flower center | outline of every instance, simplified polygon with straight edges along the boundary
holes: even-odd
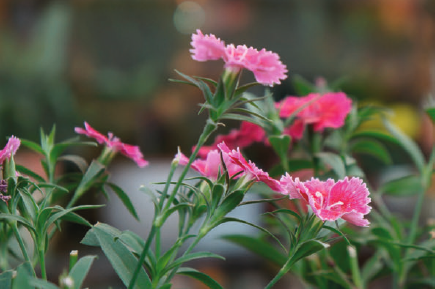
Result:
[[[323,199],[323,194],[318,191],[315,193],[315,196],[320,199],[320,206],[323,207],[324,197]]]
[[[339,201],[335,203],[326,207],[325,209],[329,210],[334,207],[337,206],[343,205],[344,203],[340,201]]]

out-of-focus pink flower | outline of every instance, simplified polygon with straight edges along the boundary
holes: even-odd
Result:
[[[84,122],[85,129],[79,127],[75,127],[75,131],[76,133],[85,135],[91,138],[93,138],[100,144],[108,144],[110,141],[107,137],[102,134],[94,129],[86,122]]]
[[[331,179],[323,181],[313,178],[309,181],[301,182],[296,177],[295,180],[287,174],[281,178],[281,183],[287,194],[294,198],[300,198],[306,201],[311,207],[314,213],[323,221],[334,221],[341,218],[357,226],[367,226],[371,223],[367,220],[363,217],[371,211],[369,193],[368,189],[361,179],[353,177],[351,179],[345,178],[336,182]]]
[[[284,128],[283,133],[284,134],[291,136],[292,140],[293,139],[299,140],[302,139],[305,128],[305,126],[304,122],[300,119],[295,119],[292,124],[288,127]]]
[[[15,154],[19,147],[21,143],[20,139],[14,136],[11,136],[8,141],[5,147],[0,152],[0,164],[2,164],[6,159],[10,159]]]
[[[240,172],[241,168],[236,165],[232,163],[229,157],[226,153],[222,153],[222,159],[219,151],[215,149],[208,152],[205,159],[198,159],[192,162],[191,168],[197,171],[202,175],[214,181],[216,181],[219,175],[223,175],[223,169],[222,160],[223,159],[229,175],[231,177]],[[180,152],[174,157],[179,160],[179,165],[187,165],[189,159],[185,155]]]
[[[218,148],[224,153],[228,154],[233,163],[240,167],[243,171],[243,175],[252,180],[264,182],[267,185],[274,191],[283,192],[283,188],[280,182],[270,177],[267,172],[265,172],[257,167],[254,163],[250,161],[246,161],[246,160],[242,155],[239,148],[236,150],[230,150],[227,145],[223,142],[218,145]]]
[[[273,84],[280,84],[280,80],[283,80],[287,78],[287,68],[280,60],[279,55],[270,51],[263,49],[259,51],[252,47],[248,47],[245,45],[238,45],[237,48],[234,44],[224,45],[226,44],[213,34],[205,35],[199,30],[197,30],[197,34],[192,34],[192,40],[191,44],[193,48],[190,50],[193,59],[199,61],[216,60],[220,58],[224,60],[226,69],[237,72],[242,69],[247,69],[253,72],[257,82],[266,85],[273,86]]]
[[[148,165],[148,161],[144,160],[143,155],[141,152],[139,147],[127,144],[121,142],[119,138],[115,137],[110,131],[107,137],[94,129],[86,122],[84,122],[85,129],[78,127],[74,128],[76,133],[85,135],[96,140],[99,144],[104,144],[114,152],[119,152],[124,155],[136,162],[139,167],[143,167]]]
[[[302,136],[305,125],[309,124],[313,125],[314,131],[322,131],[326,128],[338,128],[344,125],[345,120],[352,107],[352,101],[342,92],[330,92],[322,95],[317,93],[312,93],[304,97],[298,97],[288,96],[280,102],[276,104],[280,117],[287,118],[294,114],[297,110],[295,122],[286,130],[290,135],[299,140]]]
[[[231,148],[237,148],[235,147],[243,148],[248,146],[255,142],[261,142],[265,141],[266,134],[262,127],[250,122],[246,121],[242,121],[239,129],[233,129],[226,135],[218,135],[215,140],[213,144],[209,146],[204,146],[200,148],[199,155],[204,158],[210,150],[217,149],[218,144],[225,142],[226,145]]]
[[[119,151],[124,155],[136,162],[138,166],[142,168],[146,166],[150,163],[144,159],[139,147],[123,143],[120,142],[119,147]]]

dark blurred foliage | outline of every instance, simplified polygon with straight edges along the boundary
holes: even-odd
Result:
[[[188,74],[217,78],[222,70],[221,61],[202,63],[194,62],[189,56],[190,34],[198,27],[205,33],[213,33],[228,43],[244,44],[277,52],[288,67],[289,79],[272,89],[277,99],[295,93],[290,80],[296,73],[311,81],[321,76],[331,82],[345,76],[342,88],[355,99],[389,102],[404,102],[418,107],[426,95],[433,93],[434,39],[434,1],[389,0],[273,1],[224,0],[171,1],[143,0],[78,0],[72,1],[2,0],[0,4],[0,134],[6,136],[13,135],[34,140],[38,137],[40,126],[47,130],[56,123],[59,140],[73,136],[73,126],[82,125],[85,120],[101,132],[112,131],[124,141],[139,144],[146,154],[164,155],[173,154],[178,144],[187,152],[203,126],[203,118],[197,119],[198,103],[202,101],[200,93],[190,87],[169,82],[168,78],[175,78],[174,68]],[[250,71],[243,74],[243,81],[253,81]],[[255,93],[263,94],[264,88],[256,88]]]

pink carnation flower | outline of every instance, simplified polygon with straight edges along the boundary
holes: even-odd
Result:
[[[341,218],[355,225],[367,227],[370,223],[363,217],[371,211],[369,204],[371,200],[368,196],[369,192],[366,186],[361,179],[353,177],[351,179],[345,178],[336,182],[332,179],[322,181],[312,178],[310,181],[300,182],[298,178],[294,180],[287,174],[281,178],[281,184],[291,198],[300,198],[306,201],[311,207],[314,213],[323,221],[334,221]]]
[[[194,60],[201,61],[215,60],[219,59],[223,57],[225,52],[225,45],[223,41],[222,41],[214,35],[210,34],[211,35],[203,35],[201,31],[197,29],[197,34],[192,34],[192,40],[191,44],[193,48],[190,51]]]
[[[96,140],[100,144],[104,144],[108,147],[115,152],[119,152],[124,155],[136,162],[139,167],[143,167],[148,165],[148,161],[144,160],[141,152],[139,147],[127,144],[121,142],[119,138],[115,137],[110,131],[107,137],[94,129],[86,122],[84,122],[85,129],[78,127],[74,128],[76,133],[85,135]]]
[[[21,144],[20,139],[14,136],[11,136],[8,141],[6,145],[3,150],[0,151],[0,164],[2,164],[6,159],[10,159],[16,152]]]
[[[352,107],[352,101],[342,92],[330,92],[322,95],[316,93],[312,93],[304,97],[298,97],[288,96],[280,102],[276,104],[280,117],[288,118],[298,110],[300,110],[296,115],[294,123],[284,132],[296,139],[302,138],[305,125],[309,124],[313,125],[313,130],[322,132],[325,128],[338,128],[344,125],[345,120]]]
[[[215,149],[208,152],[205,159],[198,159],[192,162],[191,167],[202,175],[214,181],[216,181],[219,175],[223,174],[223,168],[222,163],[221,156],[219,151]],[[229,157],[226,153],[222,153],[222,157],[226,167],[228,171],[229,176],[231,177],[240,172],[242,170],[238,166],[232,163]],[[187,165],[189,159],[185,155],[180,152],[179,151],[175,157],[178,160],[180,165]]]
[[[218,144],[224,142],[229,147],[235,148],[236,147],[243,148],[248,146],[255,142],[261,142],[265,140],[266,134],[262,127],[247,121],[242,121],[239,129],[233,129],[226,135],[218,135],[215,140],[213,144],[209,146],[204,146],[200,148],[199,155],[205,157],[209,151],[213,149],[217,149]]]
[[[220,58],[224,60],[226,69],[237,72],[242,69],[247,69],[253,72],[257,82],[266,85],[273,86],[273,84],[280,84],[280,80],[283,80],[287,78],[287,68],[280,60],[278,54],[263,49],[259,51],[252,47],[248,47],[245,45],[238,45],[237,47],[232,44],[225,46],[225,43],[212,34],[208,35],[204,35],[200,30],[197,30],[197,34],[192,34],[192,40],[191,44],[193,48],[190,51],[194,60],[201,61],[216,60]]]
[[[265,172],[257,167],[254,163],[250,161],[246,161],[240,152],[240,149],[234,150],[230,150],[226,144],[223,142],[218,145],[219,149],[224,153],[228,154],[232,162],[238,166],[243,170],[243,175],[247,177],[248,179],[263,182],[270,187],[273,191],[283,192],[283,188],[280,182],[270,177],[267,172]]]

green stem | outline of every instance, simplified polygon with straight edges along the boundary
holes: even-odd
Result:
[[[357,257],[356,249],[352,246],[348,246],[347,249],[348,249],[348,253],[350,260],[350,265],[352,276],[353,281],[357,289],[363,289],[364,287],[361,275]]]
[[[205,231],[203,232],[198,234],[195,239],[184,252],[181,256],[185,256],[190,253],[199,242],[208,232],[209,231],[205,232]],[[166,281],[167,282],[169,282],[174,276],[182,264],[180,264],[171,270],[171,273],[167,276]]]
[[[152,239],[153,239],[156,232],[156,228],[154,224],[153,225],[149,234],[143,250],[141,254],[136,267],[129,285],[128,288],[129,289],[133,288],[135,284],[137,278],[143,263],[148,252],[148,250],[151,244]]]
[[[38,254],[40,267],[41,273],[41,277],[45,280],[47,280],[46,268],[45,263],[45,255],[44,250],[38,248]]]
[[[16,221],[11,224],[12,229],[18,243],[23,255],[24,259],[31,264],[32,264],[30,258],[28,254],[27,249],[21,236],[18,229]]]
[[[414,240],[415,241],[418,225],[419,220],[425,197],[425,189],[424,189],[419,193],[418,197],[414,210],[414,214],[412,219],[411,221],[410,230],[407,241],[408,244],[413,244]]]
[[[157,261],[160,257],[161,248],[160,244],[161,240],[161,232],[160,227],[158,227],[156,228],[155,247],[155,256]]]
[[[290,262],[292,258],[293,257],[289,257],[286,262],[277,274],[269,283],[265,288],[266,289],[270,289],[276,283],[289,271],[291,267],[291,263]]]

